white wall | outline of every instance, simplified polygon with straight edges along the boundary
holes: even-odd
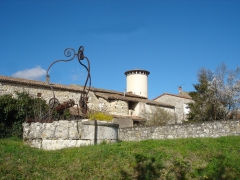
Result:
[[[127,81],[126,79],[127,87],[127,92],[132,92],[134,94],[139,95],[144,97],[148,97],[148,76],[146,74],[142,74],[136,73],[138,74],[127,74]]]

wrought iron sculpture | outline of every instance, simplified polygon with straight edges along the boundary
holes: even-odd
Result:
[[[65,56],[71,58],[67,60],[57,60],[50,64],[46,73],[46,78],[47,82],[51,89],[53,94],[53,96],[49,101],[49,106],[52,111],[54,110],[61,111],[64,109],[62,108],[69,108],[75,105],[75,104],[74,100],[71,99],[66,102],[65,102],[62,104],[60,104],[58,99],[55,96],[55,94],[52,86],[50,82],[49,83],[50,80],[49,71],[53,64],[57,63],[58,62],[68,62],[72,61],[76,56],[78,60],[78,61],[87,71],[88,72],[86,80],[82,91],[80,96],[79,103],[80,110],[82,113],[81,117],[82,116],[85,117],[88,109],[87,105],[88,101],[88,94],[90,90],[91,86],[90,66],[90,62],[88,58],[84,56],[84,47],[82,46],[80,46],[77,53],[76,53],[74,49],[70,48],[68,48],[64,50],[64,54]],[[85,58],[87,62],[87,65],[83,64],[82,62]],[[86,87],[88,83],[89,81],[89,86],[87,89]]]

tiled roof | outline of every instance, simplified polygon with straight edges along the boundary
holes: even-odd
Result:
[[[188,92],[182,91],[178,94],[179,97],[188,98],[192,99],[192,98],[189,94]]]
[[[48,83],[47,82],[32,80],[25,79],[12,77],[4,76],[0,76],[0,82],[3,82],[14,83],[26,85],[33,86],[48,88],[50,88]],[[80,91],[80,93],[83,89],[83,87],[81,86],[75,86],[73,87],[59,84],[55,84],[51,83],[52,87],[55,89],[60,89],[74,91]]]
[[[124,96],[123,94],[121,95],[117,94],[105,93],[100,93],[96,92],[95,95],[99,97],[101,97],[105,99],[121,100],[125,101],[136,102],[143,102],[147,104],[158,106],[164,107],[175,108],[174,106],[167,104],[151,100],[140,98],[134,97],[130,97],[127,95]]]
[[[168,93],[161,94],[161,95],[153,99],[153,101],[154,101],[159,98],[165,95],[173,96],[176,97],[180,98],[191,99],[192,101],[192,97],[186,92],[182,92],[178,94],[177,95]]]
[[[25,85],[41,87],[50,88],[48,83],[47,82],[32,80],[25,79],[12,77],[5,76],[1,76],[0,74],[0,82],[4,82],[21,84]],[[69,86],[60,84],[51,83],[51,85],[53,88],[54,89],[59,89],[71,91],[78,91],[82,92],[83,88],[83,86],[73,84]],[[122,92],[114,91],[112,90],[108,90],[104,89],[96,88],[91,87],[90,90],[95,93],[96,92],[108,93],[121,95],[125,94]],[[127,96],[132,97],[144,99],[147,99],[144,97],[129,93],[126,93]],[[85,88],[88,89],[88,87]]]
[[[125,93],[125,96],[123,92],[119,92],[111,90],[107,90],[98,88],[91,88],[90,90],[97,96],[102,97],[106,99],[121,100],[125,101],[138,102],[144,102],[144,103],[158,106],[165,107],[174,108],[174,106],[167,104],[158,102],[151,100],[149,100],[145,97],[144,97],[130,93]],[[4,76],[0,76],[0,82],[4,82],[21,84],[25,85],[41,87],[50,88],[47,82],[40,81],[30,80],[19,78]],[[82,86],[76,85],[72,85],[68,86],[59,84],[53,84],[52,82],[51,86],[52,84],[53,89],[59,89],[71,91],[77,91],[82,92],[83,88]]]
[[[104,93],[115,94],[119,95],[124,96],[124,93],[122,92],[115,91],[111,90],[102,89],[98,88],[91,88],[91,92],[92,91],[96,93]],[[144,99],[148,99],[145,97],[133,94],[128,92],[129,93],[125,93],[125,95],[125,96],[137,98]]]

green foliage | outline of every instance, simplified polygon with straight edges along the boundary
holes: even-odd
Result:
[[[137,179],[161,179],[165,180],[170,179],[224,179],[228,180],[239,179],[240,175],[240,163],[239,148],[240,136],[228,136],[230,137],[212,138],[194,138],[166,140],[149,140],[137,142],[124,142],[92,146],[85,146],[78,148],[71,148],[53,151],[47,151],[26,146],[23,143],[21,139],[0,139],[0,175],[1,179]]]
[[[13,121],[14,120],[17,113],[17,108],[16,106],[17,100],[12,97],[12,95],[2,95],[4,96],[0,96],[0,122],[7,126],[8,126],[12,125]]]
[[[64,113],[60,113],[55,110],[53,110],[52,119],[57,120],[71,119],[72,117],[72,116],[69,109],[66,109],[62,112]]]
[[[195,103],[189,103],[190,112],[188,116],[189,121],[190,120],[199,121],[206,121],[219,120],[223,119],[224,115],[221,103],[215,99],[214,98],[214,93],[209,87],[209,81],[214,78],[213,77],[212,72],[208,70],[203,68],[198,72],[198,79],[199,83],[194,85],[195,90],[194,92],[190,92],[189,95],[193,98],[194,102]]]
[[[2,95],[4,96],[0,96],[0,137],[6,137],[11,136],[11,130],[10,132],[11,127],[15,121],[15,120],[17,116],[17,100],[15,99],[10,95]]]
[[[113,117],[113,116],[105,112],[91,110],[90,112],[89,110],[87,117],[92,120],[109,121],[112,121]]]
[[[46,102],[46,101],[40,98],[33,98],[33,100],[32,109],[31,109],[33,112],[33,116],[29,117],[35,120],[38,120],[47,119],[49,114],[49,107]]]
[[[167,111],[162,108],[158,107],[159,108],[151,108],[150,111],[145,111],[141,112],[141,116],[147,120],[145,125],[148,126],[154,126],[165,125],[169,122],[171,121],[175,121],[175,117],[174,114],[171,113]]]
[[[43,118],[46,114],[48,110],[48,107],[45,101],[39,98],[35,98],[31,96],[26,92],[15,92],[16,96],[15,98],[11,95],[6,95],[0,96],[0,137],[9,137],[11,136],[22,137],[22,123],[27,119],[39,119]]]
[[[0,138],[7,137],[11,136],[11,130],[7,125],[6,126],[4,122],[0,122]]]
[[[25,121],[26,118],[32,118],[34,115],[33,111],[34,111],[33,107],[35,99],[32,97],[26,92],[15,92],[17,96],[17,100],[16,102],[17,110],[16,108],[17,112],[16,117],[17,121],[23,121],[21,122]]]

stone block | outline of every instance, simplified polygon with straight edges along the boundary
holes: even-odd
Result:
[[[118,129],[119,125],[114,123],[110,123],[97,121],[86,121],[81,123],[83,123],[83,128],[82,139],[91,139],[89,140],[98,139],[106,140],[111,139],[118,139]]]
[[[37,123],[30,123],[28,138],[31,139],[40,139],[41,137],[42,132],[44,128],[43,125],[43,123],[35,122]]]
[[[68,139],[79,139],[78,124],[78,122],[76,121],[69,121],[68,124],[68,132],[69,130],[68,135]]]
[[[61,140],[66,139],[68,139],[69,134],[68,131],[69,131],[68,128],[68,121],[64,120],[59,120],[57,124],[54,137],[57,139]]]
[[[53,123],[44,123],[44,126],[41,136],[42,139],[53,139],[55,134],[56,125]]]
[[[91,143],[91,140],[76,140],[76,147],[84,146],[93,145],[93,143]]]
[[[22,123],[23,129],[23,139],[28,139],[29,134],[30,130],[30,126],[29,123]]]

